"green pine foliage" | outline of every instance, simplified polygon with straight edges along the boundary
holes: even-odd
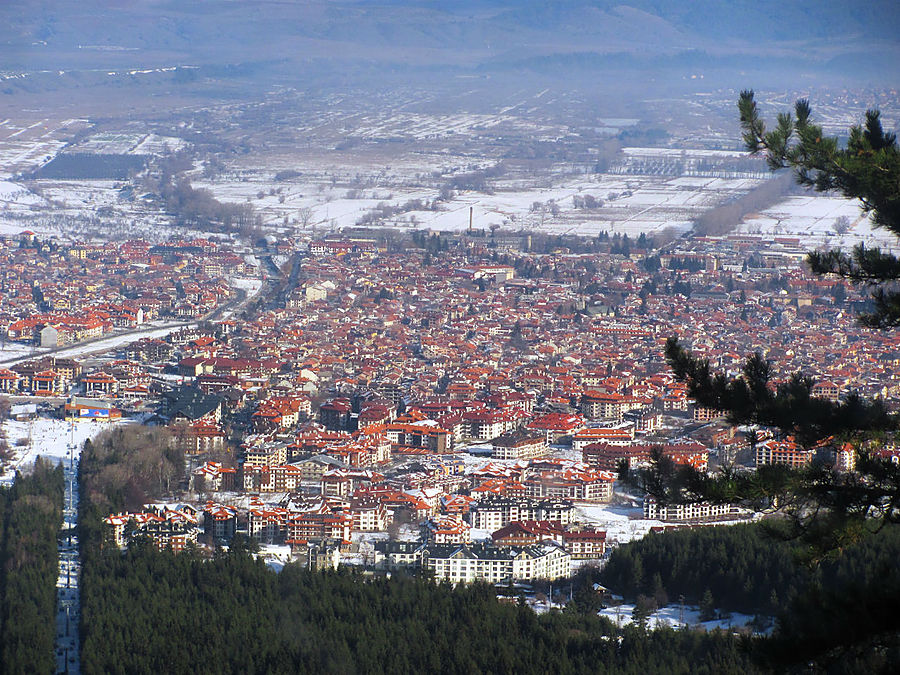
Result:
[[[738,103],[745,147],[753,153],[764,152],[771,170],[791,168],[800,184],[821,191],[835,191],[850,199],[858,200],[863,210],[869,213],[875,226],[885,228],[900,238],[900,152],[895,133],[884,131],[879,110],[867,110],[865,124],[851,126],[846,144],[837,138],[825,135],[822,127],[811,122],[811,107],[806,99],[797,100],[793,113],[780,113],[773,129],[769,130],[759,114],[753,91],[742,91]],[[874,310],[861,316],[862,324],[875,328],[888,329],[900,326],[900,294],[895,283],[900,277],[900,261],[893,253],[858,245],[850,255],[840,250],[809,253],[808,262],[817,274],[833,274],[870,287]]]
[[[754,672],[747,652],[734,637],[662,630],[648,633],[631,628],[621,631],[596,615],[565,611],[539,616],[528,607],[499,602],[492,587],[480,584],[457,588],[417,577],[365,578],[355,572],[311,572],[291,564],[277,574],[243,550],[221,553],[208,560],[196,552],[160,553],[149,547],[134,547],[124,555],[109,550],[86,561],[82,582],[83,622],[82,670],[86,673],[230,672],[403,673],[417,672],[474,673],[643,673],[647,672],[696,673]]]
[[[12,487],[0,489],[0,673],[49,673],[55,670],[54,644],[56,632],[56,583],[58,572],[57,536],[61,527],[64,492],[64,480],[61,466],[54,467],[39,458],[31,475],[18,474]]]
[[[900,526],[887,526],[880,533],[845,549],[841,555],[823,561],[813,567],[795,564],[798,553],[793,542],[778,540],[765,525],[757,524],[739,525],[652,533],[642,539],[615,549],[600,576],[601,583],[630,600],[653,592],[660,581],[670,599],[683,596],[689,604],[708,605],[710,596],[716,609],[750,614],[779,615],[785,628],[797,627],[796,616],[812,613],[815,605],[821,613],[827,596],[834,599],[842,594],[863,608],[870,593],[873,613],[879,597],[888,599],[890,590],[900,585],[900,574],[893,563],[900,557]],[[898,623],[878,611],[884,626]],[[829,589],[825,596],[820,589]]]

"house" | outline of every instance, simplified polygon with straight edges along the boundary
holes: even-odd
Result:
[[[219,462],[209,461],[193,470],[191,484],[190,488],[196,491],[201,484],[204,491],[212,491],[231,490],[235,489],[236,470],[232,468],[226,468]]]
[[[572,467],[558,470],[543,470],[533,474],[525,480],[526,496],[535,499],[561,499],[599,503],[611,501],[613,491],[613,485],[616,477],[615,473],[578,467]]]
[[[0,392],[7,393],[12,393],[17,391],[19,386],[20,375],[12,370],[0,368]]]
[[[176,553],[182,550],[190,543],[196,543],[199,530],[196,510],[189,506],[145,505],[145,511],[138,513],[125,513],[108,516],[104,521],[110,532],[110,538],[118,547],[125,547],[137,537],[148,537],[160,551],[170,549]],[[129,531],[129,524],[134,526]]]
[[[692,418],[694,422],[701,423],[707,423],[721,418],[725,416],[725,411],[717,410],[694,404],[691,404]]]
[[[305,545],[300,544],[292,547],[292,552],[300,564],[311,571],[326,570],[337,570],[341,557],[341,550],[344,545],[343,540],[330,538],[319,539],[307,541]]]
[[[470,526],[462,520],[462,516],[456,516],[440,516],[429,519],[424,526],[425,537],[430,542],[436,544],[456,544],[470,542]]]
[[[588,445],[601,442],[627,444],[634,440],[634,426],[630,424],[624,424],[613,427],[597,428],[587,428],[576,432],[573,438],[573,450],[580,452]]]
[[[93,374],[81,377],[85,387],[85,396],[102,398],[105,397],[113,397],[118,394],[119,388],[119,383],[117,379],[109,374],[101,371]]]
[[[234,535],[237,527],[238,517],[237,511],[234,507],[208,502],[203,513],[204,519],[204,530],[206,534],[210,535],[218,540],[230,540]]]
[[[301,480],[307,482],[320,482],[325,472],[334,469],[346,469],[347,465],[343,462],[333,457],[326,455],[314,455],[291,463],[301,471]]]
[[[376,498],[365,495],[359,495],[351,499],[348,511],[352,519],[352,531],[367,532],[378,532],[386,530],[389,523],[387,511],[383,503]]]
[[[580,411],[590,420],[612,420],[616,422],[621,422],[624,414],[629,407],[629,403],[623,395],[615,393],[608,393],[597,391],[588,391],[581,396]]]
[[[102,401],[96,400],[90,400],[73,397],[64,405],[64,414],[67,420],[115,420],[122,418],[122,411]]]
[[[159,414],[172,421],[179,421],[194,422],[200,420],[206,420],[217,423],[221,421],[224,404],[224,399],[220,396],[204,393],[200,388],[185,386],[162,395],[163,405]]]
[[[580,415],[553,412],[542,415],[532,420],[527,424],[527,428],[537,431],[544,431],[546,435],[546,443],[551,444],[563,443],[567,441],[571,442],[571,436],[586,426],[585,421]]]
[[[804,449],[794,442],[786,440],[782,441],[771,439],[758,444],[756,448],[756,466],[771,464],[785,464],[793,468],[800,468],[812,461],[815,451]]]
[[[557,521],[564,525],[572,521],[574,508],[572,502],[564,500],[546,500],[516,499],[500,496],[492,496],[483,499],[471,505],[470,510],[470,519],[472,526],[476,529],[494,531],[513,521],[528,520],[548,520]]]
[[[287,521],[289,514],[288,510],[282,507],[266,506],[259,506],[248,511],[248,535],[262,543],[273,544],[281,543],[285,540]]]
[[[502,410],[486,409],[468,410],[463,413],[463,420],[467,427],[466,435],[470,438],[478,440],[491,440],[522,425],[528,415],[520,410],[510,409]]]
[[[46,348],[54,348],[64,345],[66,342],[67,333],[52,325],[48,325],[40,330],[39,335],[40,346]]]
[[[187,455],[195,455],[224,450],[226,433],[217,425],[213,422],[202,419],[194,422],[178,422],[171,427],[177,447]]]
[[[337,398],[324,402],[319,409],[319,421],[326,429],[335,431],[351,429],[352,405],[348,398]]]
[[[587,444],[582,450],[583,462],[593,468],[608,471],[618,471],[620,463],[625,463],[629,469],[647,464],[650,460],[653,446],[645,444],[619,444],[603,442]]]
[[[321,508],[316,510],[293,513],[289,513],[286,519],[286,537],[285,542],[293,546],[305,546],[310,540],[334,539],[343,542],[349,542],[351,538],[351,531],[353,527],[353,518],[346,513],[334,512],[327,508]]]
[[[440,453],[447,452],[451,449],[453,444],[448,431],[440,427],[437,423],[430,420],[423,420],[415,422],[404,422],[398,420],[385,426],[385,433],[392,445],[392,451],[410,454],[410,450],[419,449],[434,453]]]
[[[811,392],[813,396],[829,400],[833,402],[838,402],[840,395],[840,387],[832,381],[822,380],[814,384]]]
[[[426,545],[420,542],[392,541],[375,541],[375,565],[389,570],[402,569],[412,569],[422,567],[427,550]]]

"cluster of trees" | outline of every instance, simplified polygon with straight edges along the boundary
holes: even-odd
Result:
[[[408,200],[402,204],[394,205],[387,202],[380,202],[373,208],[364,213],[356,222],[356,226],[361,227],[373,226],[393,217],[413,211],[439,210],[440,204],[437,199],[432,201],[417,199],[412,200]]]
[[[126,180],[144,169],[147,163],[147,155],[115,154],[67,153],[59,155],[32,173],[29,177],[37,179],[76,180]]]
[[[284,169],[286,170],[281,170],[275,173],[274,178],[275,181],[278,182],[288,181],[302,176],[302,172],[292,169]]]
[[[449,250],[450,244],[448,237],[438,233],[429,233],[422,230],[417,230],[412,232],[411,236],[413,244],[419,248],[425,249],[428,254],[437,254]],[[430,264],[431,258],[429,262],[424,264]]]
[[[630,257],[631,253],[631,242],[626,232],[621,236],[616,232],[611,239],[610,253],[613,254],[623,255],[625,257]],[[640,236],[644,236],[642,232]]]
[[[310,572],[292,563],[277,574],[247,553],[239,544],[207,560],[190,551],[175,556],[135,545],[127,554],[109,553],[93,558],[82,573],[83,629],[82,670],[86,672],[235,672],[406,673],[410,672],[581,673],[621,672],[742,673],[755,671],[740,641],[728,635],[667,631],[648,633],[634,626],[620,632],[609,622],[589,613],[555,612],[540,616],[526,606],[498,602],[493,587],[478,585],[456,588],[426,579],[405,577],[367,578],[353,572]]]
[[[763,525],[747,524],[734,526],[672,531],[654,534],[615,549],[600,576],[601,582],[627,598],[633,599],[642,594],[668,600],[683,596],[688,603],[699,604],[708,591],[718,609],[745,613],[774,615],[787,608],[786,601],[800,597],[812,584],[837,589],[852,583],[874,582],[884,566],[900,556],[900,527],[886,529],[880,537],[867,540],[847,549],[843,556],[827,560],[815,567],[796,566],[792,543],[771,536]]]
[[[493,195],[492,181],[505,173],[505,167],[502,162],[486,168],[457,174],[451,177],[447,183],[441,189],[441,199],[446,199],[445,195],[452,195],[454,191],[474,191]]]
[[[18,474],[13,486],[0,489],[0,671],[11,673],[53,672],[55,668],[54,652],[56,605],[56,583],[58,572],[57,537],[61,526],[64,494],[64,480],[62,466],[53,466],[39,457],[29,475]]]
[[[209,190],[193,188],[187,178],[177,178],[164,183],[160,186],[160,195],[164,201],[166,212],[177,218],[179,222],[192,226],[219,229],[223,231],[237,230],[251,228],[260,224],[260,220],[251,204],[229,204],[218,201]]]
[[[82,502],[86,508],[80,514],[80,521],[89,521],[91,512],[100,512],[104,516],[111,512],[138,509],[151,498],[169,493],[183,482],[185,471],[184,453],[173,440],[170,431],[165,428],[128,425],[113,428],[102,432],[92,441],[85,442],[79,467]]]
[[[185,174],[194,168],[195,155],[186,149],[164,155],[157,160],[155,169],[148,172],[142,179],[142,187],[152,193],[158,194],[164,205],[166,212],[176,218],[179,223],[204,228],[213,231],[241,231],[246,234],[261,224],[261,220],[251,204],[232,204],[218,201],[209,190],[193,188],[189,179]]]
[[[736,225],[740,224],[746,215],[759,212],[771,206],[796,189],[791,174],[785,173],[765,182],[741,197],[705,212],[694,221],[694,232],[699,235],[722,235],[731,231]]]
[[[573,195],[573,208],[589,210],[600,208],[604,205],[604,201],[601,199],[589,194],[584,195]]]
[[[777,628],[773,636],[758,643],[758,652],[778,664],[790,663],[826,653],[845,666],[863,662],[872,667],[879,662],[861,659],[860,645],[867,645],[866,639],[890,631],[892,606],[888,594],[900,584],[895,562],[900,554],[900,526],[887,526],[878,537],[868,538],[845,549],[840,556],[829,557],[814,565],[797,565],[797,552],[794,542],[777,538],[765,524],[749,524],[735,526],[680,530],[650,535],[616,549],[598,577],[604,585],[630,599],[664,604],[682,596],[687,603],[699,605],[710,619],[717,610],[777,617]],[[897,658],[900,644],[895,638],[879,653]],[[793,642],[797,652],[785,647]]]
[[[705,264],[703,260],[698,258],[688,258],[672,257],[667,267],[671,270],[684,270],[693,273],[700,272],[705,269]]]

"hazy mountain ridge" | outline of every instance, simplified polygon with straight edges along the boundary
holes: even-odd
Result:
[[[709,46],[724,39],[733,45],[855,37],[864,43],[878,38],[896,42],[899,12],[894,2],[878,0],[860,5],[831,1],[814,4],[767,1],[725,3],[709,0],[678,3],[656,0],[543,2],[498,0],[457,4],[418,0],[395,0],[377,4],[344,0],[313,0],[301,3],[262,0],[239,2],[225,0],[185,3],[157,0],[122,4],[91,0],[73,5],[25,1],[0,8],[0,17],[9,28],[3,49],[44,40],[49,48],[70,49],[87,44],[169,51],[211,56],[227,46],[229,52],[258,49],[268,52],[304,38],[385,48],[408,46],[448,50],[448,60],[466,49],[505,49],[521,44],[541,44],[565,51],[575,44],[601,52],[622,50],[622,42],[632,41],[634,49],[657,51]]]
[[[48,0],[28,0],[0,5],[0,21],[6,28],[0,42],[2,94],[100,86],[163,86],[170,82],[184,90],[242,79],[248,85],[265,87],[275,84],[301,86],[335,77],[378,85],[378,77],[432,78],[464,74],[562,78],[600,77],[630,86],[636,79],[677,81],[702,75],[709,78],[735,67],[751,76],[739,84],[796,80],[811,72],[810,82],[820,82],[822,74],[860,78],[880,84],[896,84],[900,76],[893,64],[899,60],[898,11],[893,0],[876,0],[861,6],[830,0],[811,5],[764,0],[723,3],[716,0],[669,1],[663,0],[564,0],[552,3],[535,0],[464,0],[454,3],[425,0],[311,0],[300,2],[269,0],[213,0],[186,2],[159,0],[56,2]],[[196,67],[192,73],[173,75],[175,66]],[[735,87],[732,78],[718,83]]]

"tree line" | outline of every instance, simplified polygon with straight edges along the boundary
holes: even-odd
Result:
[[[705,236],[717,236],[727,234],[740,224],[745,216],[752,213],[757,213],[775,204],[796,190],[792,176],[787,172],[765,182],[738,198],[706,211],[695,220],[693,230],[695,234]]]
[[[18,474],[12,487],[0,488],[0,673],[32,673],[53,672],[55,668],[54,654],[56,605],[56,582],[58,574],[57,537],[61,526],[64,494],[64,479],[61,465],[54,466],[39,457],[30,475]]]
[[[780,539],[770,527],[760,523],[651,533],[642,539],[617,548],[598,577],[603,585],[631,600],[651,599],[658,605],[684,598],[685,603],[701,605],[701,609],[776,616],[777,630],[759,649],[779,664],[826,655],[846,666],[864,664],[877,672],[882,668],[868,657],[900,658],[900,643],[894,630],[892,594],[900,587],[900,575],[895,567],[900,553],[900,525],[887,525],[880,533],[845,548],[841,554],[822,559],[815,564],[797,564],[804,556],[796,541]],[[870,638],[882,636],[879,649],[866,653]]]
[[[115,512],[140,510],[143,504],[186,484],[184,453],[172,439],[171,433],[167,428],[126,425],[103,431],[92,440],[85,441],[79,465],[80,497],[79,525],[84,531],[80,541],[88,548],[87,544],[98,539],[101,518]]]
[[[367,578],[354,571],[312,572],[292,563],[276,574],[239,545],[206,559],[194,550],[177,555],[157,552],[150,546],[133,546],[125,555],[110,551],[93,558],[83,572],[83,632],[82,669],[84,673],[233,672],[401,673],[418,672],[566,673],[643,672],[704,673],[755,672],[740,641],[728,635],[665,630],[650,632],[632,626],[621,631],[597,615],[555,611],[541,616],[525,605],[498,602],[492,586],[479,584],[457,588],[427,579],[402,576]]]

